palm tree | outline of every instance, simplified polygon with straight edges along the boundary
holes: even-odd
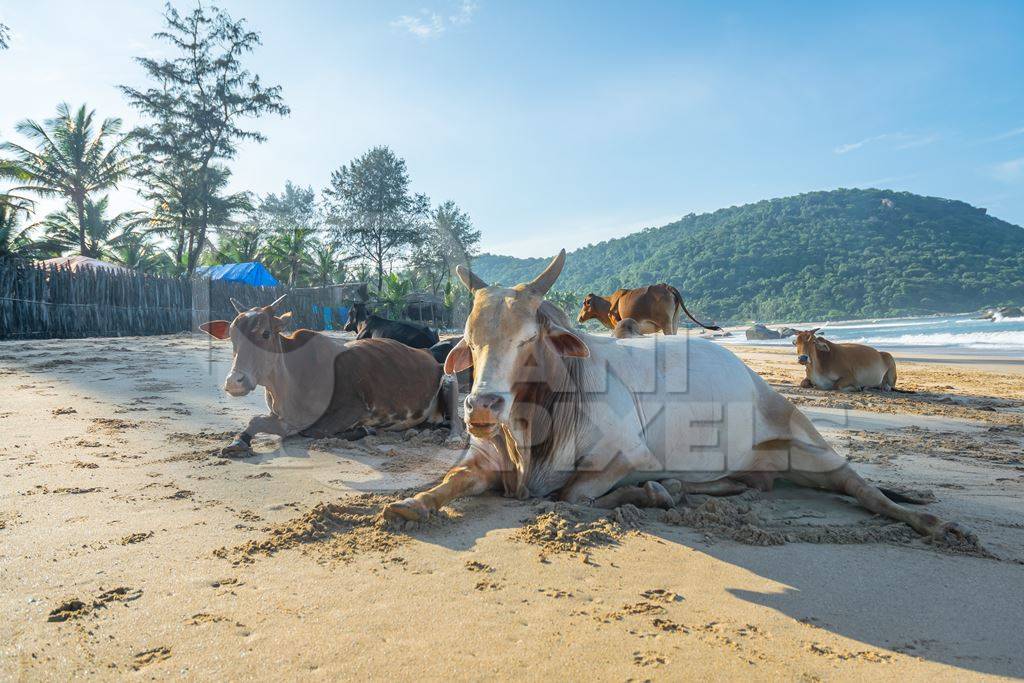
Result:
[[[32,201],[12,194],[0,193],[0,261],[11,258],[28,260],[44,258],[54,255],[57,251],[56,245],[46,240],[35,240],[32,235],[33,226],[26,226],[19,229],[19,213],[26,218],[30,215],[34,205]]]
[[[317,241],[310,250],[308,258],[309,272],[312,279],[321,286],[344,281],[347,273],[346,267],[339,255],[337,248],[332,244]]]
[[[81,255],[100,259],[107,244],[115,245],[117,240],[129,231],[146,223],[148,219],[144,212],[136,211],[122,212],[109,219],[106,215],[109,205],[109,195],[96,202],[86,198],[83,209],[84,219],[84,232],[79,228],[77,207],[70,201],[63,211],[49,214],[40,222],[35,224],[45,229],[48,238],[65,251],[78,246]]]
[[[413,281],[409,279],[403,280],[395,272],[383,277],[382,287],[378,294],[378,300],[390,313],[394,317],[401,317],[405,307],[406,299],[413,289]]]
[[[0,175],[15,179],[23,184],[13,189],[33,192],[43,197],[66,197],[73,207],[79,252],[85,255],[87,248],[87,226],[86,203],[93,193],[116,187],[118,183],[133,172],[138,158],[128,150],[130,135],[119,136],[122,123],[119,118],[104,119],[97,128],[94,122],[95,111],[87,111],[84,104],[73,115],[66,102],[57,106],[57,117],[40,124],[32,120],[23,120],[16,125],[16,130],[35,143],[36,152],[10,141],[0,145],[0,150],[13,153],[15,157],[0,164]]]
[[[265,248],[262,228],[258,225],[250,223],[234,230],[222,229],[217,243],[204,259],[205,265],[215,265],[256,261],[262,258]]]
[[[104,252],[104,258],[109,261],[141,273],[160,274],[172,274],[174,262],[169,253],[156,247],[150,239],[150,235],[145,232],[129,228],[111,240]]]
[[[147,189],[142,195],[154,204],[148,232],[169,237],[172,244],[172,262],[179,264],[179,272],[191,272],[201,261],[222,263],[215,254],[216,249],[201,222],[200,190],[191,174],[162,168],[145,174]],[[220,228],[233,225],[235,215],[252,211],[251,196],[248,192],[222,194],[230,178],[230,170],[220,166],[212,166],[207,169],[206,206],[205,225]],[[207,246],[214,249],[213,257],[202,258]]]
[[[266,249],[266,256],[273,269],[284,275],[289,286],[294,286],[300,278],[309,268],[309,252],[315,233],[313,229],[296,226],[286,231],[273,235],[268,241]]]

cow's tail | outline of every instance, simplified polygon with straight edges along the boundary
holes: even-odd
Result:
[[[679,291],[674,287],[670,285],[666,285],[672,293],[677,303],[689,319],[701,327],[708,330],[720,331],[723,329],[718,326],[709,326],[697,320],[688,310]]]

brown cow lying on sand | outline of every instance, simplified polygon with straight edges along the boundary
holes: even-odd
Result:
[[[553,495],[565,501],[612,508],[626,503],[671,508],[684,492],[726,493],[742,488],[740,481],[768,485],[778,476],[804,486],[849,494],[871,512],[905,522],[922,535],[957,543],[976,543],[974,536],[960,525],[897,505],[883,491],[861,478],[821,435],[807,417],[729,351],[712,342],[681,336],[657,336],[623,340],[571,331],[566,316],[544,299],[564,266],[564,250],[534,281],[511,288],[490,286],[460,265],[457,274],[474,296],[463,339],[446,358],[446,373],[474,367],[474,386],[465,400],[466,423],[470,434],[469,450],[437,486],[384,507],[384,519],[421,521],[455,498],[497,489],[520,499]]]
[[[889,391],[894,389],[897,377],[896,366],[893,356],[887,352],[881,352],[866,345],[832,342],[816,335],[820,328],[807,331],[800,331],[793,341],[798,357],[798,362],[805,367],[805,377],[800,386],[805,388],[836,389],[847,392],[873,388]]]
[[[391,339],[370,339],[348,342],[303,328],[288,335],[281,333],[289,313],[275,314],[283,296],[268,306],[246,309],[232,299],[238,314],[232,322],[221,320],[205,323],[199,328],[218,339],[230,339],[233,346],[233,362],[223,387],[232,396],[245,396],[258,386],[264,386],[270,414],[253,417],[232,443],[221,450],[223,455],[249,452],[252,437],[261,432],[283,436],[300,434],[317,437],[338,436],[352,439],[364,437],[371,429],[402,430],[425,424],[439,425],[450,422],[453,438],[461,433],[457,407],[458,391],[454,381],[444,377],[442,367],[426,350],[414,349]]]
[[[695,319],[686,308],[681,295],[675,287],[663,283],[635,289],[619,289],[607,298],[591,293],[585,297],[577,322],[582,323],[590,319],[596,319],[609,329],[613,329],[622,319],[631,318],[638,322],[640,334],[652,334],[660,331],[667,335],[677,335],[681,310],[696,324],[706,329],[721,330],[716,326],[707,326]]]

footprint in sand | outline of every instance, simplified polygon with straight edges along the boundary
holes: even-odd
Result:
[[[171,652],[170,648],[164,646],[160,646],[137,653],[133,658],[132,665],[133,670],[138,670],[146,666],[157,662],[166,660],[170,658]]]
[[[142,542],[150,538],[154,535],[155,532],[149,531],[147,532],[138,532],[127,535],[121,538],[118,542],[122,545],[130,545]]]
[[[494,591],[499,590],[503,587],[500,583],[489,581],[483,580],[478,582],[475,586],[475,590],[480,591]]]
[[[652,651],[638,651],[633,653],[633,663],[637,666],[645,667],[654,666],[660,666],[666,664],[667,660],[665,656],[659,653]]]
[[[656,588],[647,590],[641,593],[642,597],[648,600],[656,602],[669,603],[684,601],[684,597],[668,589]]]
[[[76,618],[83,616],[91,610],[91,607],[81,600],[74,598],[70,598],[63,601],[49,613],[47,621],[52,622],[61,622]]]
[[[128,603],[141,597],[142,593],[141,589],[136,589],[122,586],[107,590],[100,593],[90,602],[84,601],[77,598],[66,598],[48,614],[47,622],[62,622],[83,617],[114,602]]]

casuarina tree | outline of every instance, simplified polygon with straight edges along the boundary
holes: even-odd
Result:
[[[216,169],[217,164],[234,158],[241,141],[263,142],[266,136],[246,126],[247,122],[266,114],[288,115],[289,110],[283,101],[280,86],[267,86],[243,65],[242,59],[262,43],[259,34],[247,28],[244,19],[234,20],[228,13],[213,5],[199,5],[184,15],[168,3],[165,9],[165,29],[153,36],[170,44],[174,55],[163,60],[139,56],[136,60],[154,83],[148,88],[120,86],[130,103],[146,116],[147,122],[136,131],[141,149],[152,163],[151,171],[163,175],[161,182],[176,185],[176,194],[188,200],[182,204],[180,231],[190,233],[186,254],[182,255],[189,273],[193,271],[208,240],[218,202],[214,192],[218,179],[223,178],[227,168]]]

